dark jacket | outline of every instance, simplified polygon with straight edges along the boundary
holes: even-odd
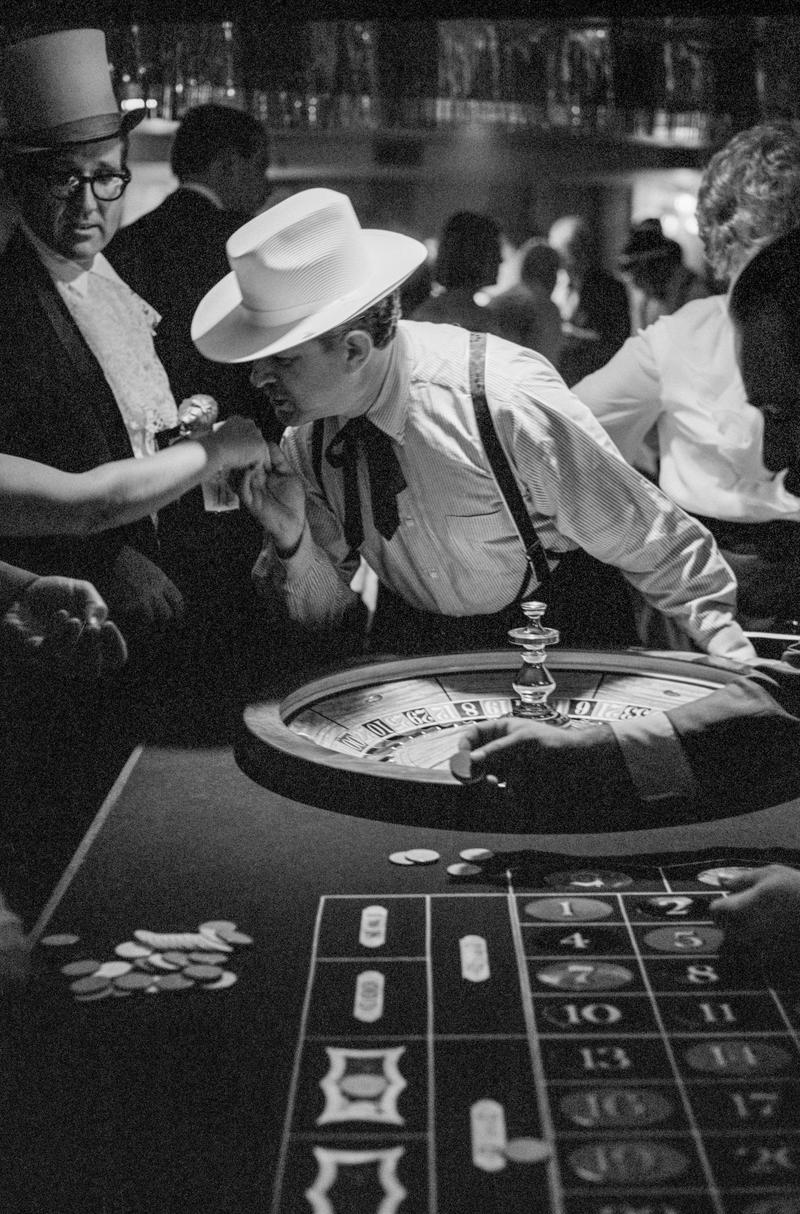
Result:
[[[10,240],[0,260],[0,451],[33,459],[69,472],[81,472],[113,460],[132,457],[132,449],[117,403],[99,365],[63,303],[37,254],[18,232]],[[154,526],[149,518],[89,537],[61,536],[34,539],[0,538],[0,558],[40,573],[55,573],[89,579],[113,604],[113,570],[122,548],[132,548],[153,559],[158,551]]]
[[[177,403],[194,393],[209,393],[219,402],[221,418],[237,412],[261,422],[264,410],[263,395],[249,384],[250,364],[223,364],[210,362],[195,349],[190,336],[192,316],[205,294],[230,271],[225,249],[227,238],[249,218],[243,214],[221,210],[199,192],[180,187],[153,210],[119,231],[104,252],[122,279],[163,317],[156,331],[155,346],[169,378]]]
[[[800,796],[800,670],[783,662],[759,670],[701,699],[674,709],[667,714],[680,739],[693,771],[697,788],[696,801],[706,819],[753,811]]]

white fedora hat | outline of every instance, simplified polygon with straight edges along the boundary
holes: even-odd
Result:
[[[111,138],[123,134],[141,121],[145,113],[143,107],[121,114],[112,87],[104,32],[97,29],[74,29],[45,34],[8,46],[3,53],[0,69],[0,92],[6,124],[3,139],[5,145],[16,151],[35,152]]]
[[[361,228],[349,197],[334,190],[315,188],[298,193],[252,219],[230,236],[225,249],[232,271],[203,298],[194,315],[190,334],[199,351],[213,361],[232,363],[251,361],[284,350],[323,334],[353,318],[399,286],[428,255],[423,243],[395,232]]]

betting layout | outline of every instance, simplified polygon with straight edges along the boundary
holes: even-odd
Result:
[[[364,897],[329,895],[320,900],[307,989],[271,1214],[445,1214],[534,1210],[543,1214],[800,1214],[800,993],[769,988],[761,976],[726,959],[707,904],[720,894],[724,870],[753,860],[695,859],[654,869],[620,863],[569,860],[543,870],[512,863],[500,881],[504,857],[492,857],[477,889]]]
[[[509,670],[448,672],[437,677],[414,678],[371,684],[321,699],[299,712],[288,721],[290,729],[320,746],[354,756],[428,769],[445,768],[457,745],[453,733],[477,721],[510,715],[513,707],[512,674]],[[551,669],[557,685],[549,703],[575,723],[620,720],[671,708],[707,695],[715,684],[704,682],[696,669],[691,680],[666,677],[651,673],[643,674],[563,669]]]

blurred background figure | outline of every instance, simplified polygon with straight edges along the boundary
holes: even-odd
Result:
[[[560,311],[564,341],[558,368],[569,387],[606,363],[622,345],[630,333],[630,312],[625,285],[603,269],[599,262],[595,238],[587,221],[579,215],[569,215],[557,219],[549,229],[548,242],[560,257],[561,267],[554,300]]]
[[[556,285],[559,262],[558,255],[543,238],[532,238],[522,245],[516,255],[518,281],[503,291],[492,296],[487,305],[497,326],[496,332],[505,339],[537,351],[555,365],[558,361],[562,343],[561,320],[560,314],[551,297]]]
[[[159,206],[117,232],[107,249],[108,259],[123,279],[161,315],[153,342],[176,399],[203,392],[218,402],[220,420],[238,414],[253,418],[268,438],[278,439],[281,431],[262,395],[251,386],[247,366],[214,363],[200,356],[190,338],[191,317],[203,296],[229,269],[225,246],[229,237],[263,207],[268,198],[269,143],[263,126],[249,113],[221,104],[201,104],[185,112],[171,144],[170,165],[179,185]],[[203,636],[202,647],[207,654],[218,653],[219,644],[231,645],[253,603],[248,575],[261,547],[260,529],[229,495],[215,502],[207,486],[190,491],[159,514],[159,537],[164,564],[185,596],[192,630]]]
[[[618,263],[620,274],[631,283],[631,313],[634,331],[647,326],[663,315],[670,315],[691,300],[704,298],[711,293],[705,281],[684,264],[682,246],[676,241],[665,237],[659,219],[649,218],[634,226],[619,256]]]
[[[496,332],[494,316],[488,310],[475,302],[475,295],[483,288],[496,282],[502,258],[501,234],[498,225],[489,216],[464,210],[453,215],[446,222],[439,240],[431,294],[411,315],[412,320],[454,324],[475,332]]]
[[[171,148],[170,165],[179,185],[159,206],[118,231],[105,253],[122,280],[157,310],[161,318],[155,333],[155,346],[177,400],[198,392],[208,393],[218,402],[222,418],[234,413],[258,417],[264,401],[252,388],[243,368],[210,363],[198,354],[190,338],[191,318],[202,297],[229,269],[225,248],[228,237],[262,207],[268,198],[269,145],[263,126],[248,113],[224,105],[206,104],[188,110],[177,129]]]
[[[779,367],[792,364],[774,336],[769,358],[760,367],[758,385],[753,377],[745,387],[737,362],[728,295],[719,294],[692,301],[631,337],[607,365],[574,386],[574,393],[591,409],[627,460],[656,479],[666,494],[710,529],[738,581],[738,618],[743,627],[755,631],[787,631],[788,620],[797,619],[800,578],[800,497],[790,490],[783,475],[765,465],[763,447],[765,422],[755,404],[774,399],[780,384]],[[698,230],[715,281],[731,289],[758,251],[800,223],[800,134],[789,121],[762,123],[734,135],[711,159],[702,176],[697,203]],[[661,648],[665,638],[649,633],[645,643]],[[797,332],[797,315],[790,321]]]

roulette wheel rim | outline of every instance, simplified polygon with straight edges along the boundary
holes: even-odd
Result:
[[[446,770],[415,767],[398,762],[388,763],[330,749],[291,729],[290,724],[300,713],[333,696],[356,692],[371,685],[492,671],[508,671],[508,697],[513,698],[510,678],[521,662],[518,650],[501,650],[404,657],[389,655],[362,660],[296,683],[246,707],[234,755],[239,766],[252,780],[290,799],[353,816],[441,828],[530,833],[530,810],[517,809],[503,789],[487,784],[463,785]],[[702,654],[638,650],[601,651],[565,650],[551,652],[547,665],[557,678],[559,671],[576,670],[599,676],[611,674],[658,677],[677,683],[706,684],[708,693],[742,676],[742,670],[734,664]]]

